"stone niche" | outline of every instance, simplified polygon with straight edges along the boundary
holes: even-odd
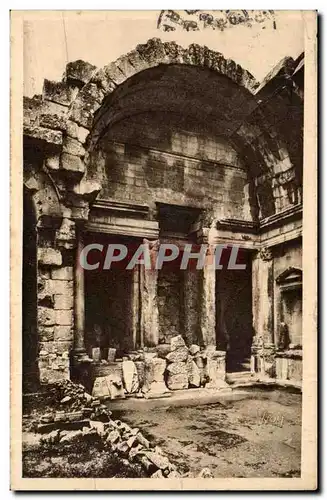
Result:
[[[301,348],[302,344],[302,271],[299,269],[294,267],[290,267],[277,277],[276,282],[278,287],[279,311],[279,324],[278,347],[283,350],[287,349],[288,347],[295,348]]]

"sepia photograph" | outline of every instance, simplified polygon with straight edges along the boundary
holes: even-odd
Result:
[[[316,79],[316,11],[233,10],[83,11],[11,11],[11,248],[12,252],[11,341],[11,482],[13,490],[134,490],[313,490],[317,488],[317,327],[316,252],[317,248]]]

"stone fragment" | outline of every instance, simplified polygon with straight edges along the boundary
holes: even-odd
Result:
[[[193,344],[189,347],[189,351],[192,356],[193,356],[199,352],[200,352],[200,347],[197,345]]]
[[[70,402],[72,399],[72,397],[68,395],[66,396],[65,397],[61,399],[60,403],[64,403],[63,404]]]
[[[55,324],[55,313],[54,309],[53,309],[46,307],[39,306],[37,310],[38,316],[38,324],[44,326],[51,326]]]
[[[60,438],[60,443],[71,443],[75,441],[78,441],[83,435],[83,431],[81,430],[76,430],[74,431],[70,431],[66,433],[65,434],[64,436]]]
[[[68,172],[77,173],[81,175],[85,173],[85,167],[84,163],[80,157],[63,152],[61,156],[61,168],[66,171]]]
[[[109,390],[110,398],[112,399],[116,399],[125,398],[125,393],[121,376],[117,374],[112,374],[105,377],[106,379]]]
[[[105,425],[103,422],[99,421],[94,421],[90,420],[90,428],[95,429],[98,434],[100,435],[104,435],[105,431]]]
[[[119,434],[118,430],[114,429],[115,430],[110,431],[106,439],[106,442],[113,444],[117,443],[120,439],[120,432]]]
[[[45,161],[45,164],[48,169],[53,170],[58,170],[60,166],[60,156],[58,155],[54,155],[56,156],[48,156]]]
[[[81,143],[76,139],[70,137],[66,137],[63,144],[63,152],[69,153],[69,154],[77,156],[82,157],[85,155],[85,150]]]
[[[199,369],[191,356],[189,356],[186,365],[188,376],[189,385],[192,387],[198,387],[200,386],[201,378],[200,370]]]
[[[56,310],[55,313],[55,321],[57,325],[62,326],[72,326],[73,324],[73,310],[71,309]]]
[[[155,358],[145,359],[145,373],[144,390],[157,394],[164,393],[167,389],[164,380],[164,373],[166,366],[166,361],[160,358],[154,357]]]
[[[167,477],[170,478],[180,478],[182,477],[181,474],[180,474],[175,470],[171,470],[173,471],[170,471]]]
[[[144,449],[142,445],[139,444],[136,446],[131,447],[130,451],[129,452],[129,459],[133,461],[136,456],[137,455],[143,451],[144,451]]]
[[[86,139],[89,134],[89,130],[81,126],[74,122],[69,120],[66,124],[66,133],[69,137],[77,139],[82,144],[86,143]]]
[[[163,343],[165,344],[158,344],[157,349],[157,353],[158,357],[165,359],[167,355],[171,352],[171,345],[167,343]]]
[[[206,468],[203,468],[200,472],[198,476],[200,478],[212,478],[214,477],[212,473],[209,468],[205,467]]]
[[[128,393],[134,393],[138,391],[139,387],[139,382],[138,378],[137,369],[133,361],[128,360],[124,360],[122,364],[123,378],[124,385]]]
[[[38,247],[38,262],[40,265],[51,266],[61,266],[62,264],[62,255],[60,251],[52,248],[46,248]]]
[[[98,347],[94,347],[96,348],[92,348],[92,359],[96,362],[100,362],[101,358],[101,349]]]
[[[89,63],[81,60],[75,60],[77,61],[69,62],[66,66],[66,71],[65,73],[67,81],[75,83],[79,85],[88,83],[96,70],[96,67]]]
[[[159,469],[151,475],[151,478],[164,478],[162,471]]]
[[[127,442],[129,448],[131,448],[138,443],[137,436],[132,436],[128,438],[126,442]]]
[[[115,361],[116,353],[116,349],[114,348],[109,348],[108,350],[108,354],[107,359],[109,362],[113,362]]]
[[[25,125],[23,129],[23,134],[25,135],[53,145],[60,146],[62,143],[62,132],[42,127],[34,126],[27,126]]]
[[[185,347],[185,342],[182,336],[181,335],[177,335],[177,336],[171,338],[171,351],[173,351],[181,347]]]
[[[49,444],[53,444],[59,442],[60,437],[60,433],[59,429],[55,429],[43,437],[41,442],[43,442]]]
[[[150,445],[149,441],[145,438],[141,432],[138,432],[136,436],[137,438],[138,443],[144,447],[145,448],[149,448],[150,446]]]
[[[73,267],[69,266],[65,266],[65,267],[56,268],[51,270],[51,278],[55,280],[72,280],[73,278]]]
[[[167,385],[170,390],[176,390],[187,389],[188,387],[188,378],[187,373],[171,374],[169,372],[167,379]]]
[[[155,451],[153,452],[148,451],[145,454],[154,465],[158,468],[163,470],[169,467],[170,463],[167,457],[166,457]]]
[[[106,377],[97,377],[94,382],[93,388],[92,391],[92,396],[94,397],[101,398],[110,397],[110,394],[107,382]]]
[[[58,82],[52,81],[45,79],[43,86],[43,99],[51,101],[67,106],[69,106],[74,98],[76,97],[78,90],[77,88],[73,88],[69,86],[66,82]]]
[[[186,346],[184,347],[180,347],[171,352],[166,356],[166,360],[169,362],[174,362],[172,363],[179,362],[183,362],[187,360],[189,353],[189,352]]]
[[[129,447],[126,441],[119,442],[116,449],[121,453],[125,455],[128,453],[130,448]]]
[[[169,364],[166,369],[168,373],[173,375],[180,374],[186,374],[187,376],[187,370],[186,363],[184,362],[175,362]]]

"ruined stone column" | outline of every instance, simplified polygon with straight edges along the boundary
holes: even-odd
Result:
[[[210,244],[208,247],[206,262],[202,271],[198,271],[201,277],[199,301],[200,301],[199,328],[200,332],[201,342],[204,346],[210,346],[208,345],[216,346],[216,272],[214,266],[211,265],[214,251],[214,247]]]
[[[151,269],[147,269],[145,265],[141,264],[140,272],[141,300],[141,346],[145,346],[149,347],[158,345],[159,341],[159,316],[157,298],[157,288],[158,272],[155,268],[155,263],[157,255],[159,242],[149,242],[148,240],[144,240],[143,244],[146,246],[149,252],[151,261]]]

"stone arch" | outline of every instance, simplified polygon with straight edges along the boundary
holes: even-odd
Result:
[[[271,82],[276,76],[276,84],[281,87],[284,83],[284,76],[290,81],[297,62],[287,58],[287,73],[281,61],[276,74],[268,75],[272,79],[259,84],[249,72],[233,61],[208,48],[193,44],[186,49],[174,42],[164,42],[156,38],[145,43],[101,69],[82,61],[76,61],[68,64],[63,80],[59,82],[50,82],[45,79],[43,95],[24,100],[24,109],[25,135],[30,136],[53,146],[56,150],[55,154],[49,154],[46,160],[51,175],[65,185],[65,196],[70,192],[73,197],[89,201],[95,198],[101,188],[94,180],[90,180],[85,174],[88,170],[89,154],[108,124],[105,110],[117,101],[120,89],[124,88],[128,90],[138,75],[171,67],[195,68],[227,80],[243,92],[247,105],[245,114],[230,135],[229,139],[245,160],[254,182],[253,192],[257,199],[257,211],[262,219],[282,209],[289,203],[301,203],[300,184],[289,146],[289,140],[285,136],[285,127],[281,128],[274,125],[281,122],[270,102],[271,94],[266,91],[266,87],[271,88]],[[279,104],[286,109],[283,96]],[[283,110],[283,121],[286,116]],[[284,93],[289,91],[289,85]]]

